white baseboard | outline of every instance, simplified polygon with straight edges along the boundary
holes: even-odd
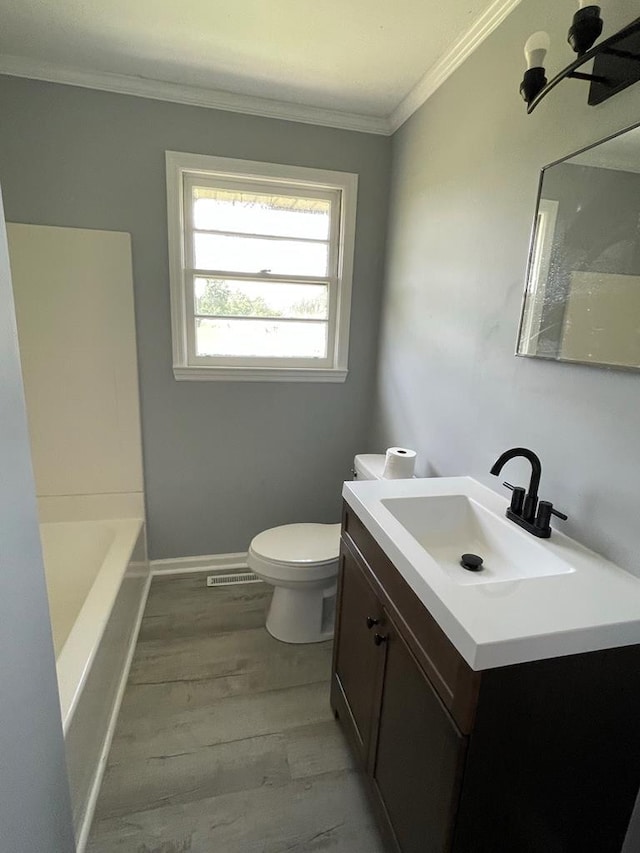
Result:
[[[247,552],[242,552],[225,554],[197,556],[150,561],[151,576],[176,575],[199,572],[222,573],[229,571],[247,570]]]
[[[84,853],[88,839],[102,782],[107,763],[120,709],[128,679],[150,587],[152,577],[149,573],[142,595],[134,629],[132,633],[128,651],[112,710],[103,745],[92,782],[85,812],[79,828],[76,845],[76,853]]]

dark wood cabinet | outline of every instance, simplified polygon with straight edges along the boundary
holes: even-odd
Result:
[[[339,681],[347,701],[355,739],[360,756],[365,760],[368,754],[374,716],[374,700],[383,661],[381,652],[374,642],[375,633],[383,618],[382,608],[352,553],[345,549],[341,555],[341,598],[344,611],[351,615],[340,626],[341,642],[336,644],[335,667],[335,676]]]
[[[473,672],[351,509],[345,504],[331,701],[364,769],[366,782],[390,851],[397,853],[620,853],[640,781],[640,646],[634,646]]]
[[[422,853],[426,850],[437,852],[449,850],[467,740],[460,732],[392,620],[387,617],[385,629],[386,656],[380,703],[376,745],[372,776],[374,786],[386,810],[400,848],[405,853]]]

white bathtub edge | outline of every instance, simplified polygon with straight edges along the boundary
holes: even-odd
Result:
[[[91,785],[86,807],[77,836],[76,847],[76,853],[84,853],[93,820],[102,781],[104,775],[121,705],[123,699],[145,609],[152,579],[151,573],[146,579],[143,589],[140,603],[126,658],[100,755]]]
[[[117,547],[112,547],[104,560],[124,567],[121,573],[117,575],[100,571],[79,614],[66,642],[59,655],[56,663],[63,731],[66,736],[105,630],[125,572],[144,523],[144,519],[120,519],[112,520],[123,528],[117,535]],[[85,652],[85,634],[90,634],[92,638],[88,655]],[[99,610],[99,620],[95,620],[95,609]],[[90,630],[86,630],[87,623],[92,626]],[[103,605],[108,602],[108,608]]]

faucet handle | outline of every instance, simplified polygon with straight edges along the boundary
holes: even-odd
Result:
[[[563,520],[568,520],[567,515],[555,509],[551,502],[541,500],[539,503],[537,516],[535,520],[535,527],[542,530],[546,530],[550,528],[550,518],[553,515]]]
[[[515,514],[521,516],[523,511],[525,496],[525,489],[522,487],[515,486],[507,482],[502,484],[513,492],[510,506],[510,510]]]

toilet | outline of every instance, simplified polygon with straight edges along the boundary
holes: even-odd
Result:
[[[250,545],[247,560],[249,568],[260,578],[275,588],[267,617],[266,628],[275,639],[288,643],[313,643],[329,640],[333,637],[336,593],[339,566],[340,524],[297,523],[271,528],[255,536]],[[380,454],[364,454],[355,456],[353,475],[358,480],[381,479],[386,457]]]

